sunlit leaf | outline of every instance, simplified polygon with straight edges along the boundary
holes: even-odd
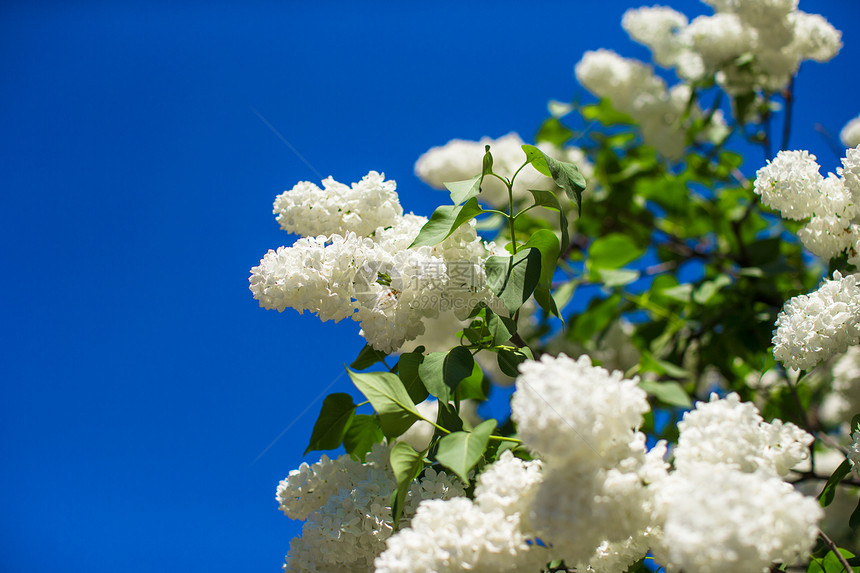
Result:
[[[409,248],[421,246],[432,246],[438,244],[453,233],[456,229],[476,216],[484,212],[478,204],[477,198],[473,197],[460,206],[444,205],[437,208],[428,221],[421,229],[418,235]]]
[[[477,463],[481,459],[496,425],[494,418],[477,425],[471,432],[455,432],[444,437],[440,441],[436,459],[443,465],[454,472],[463,482],[468,483],[468,473]]]
[[[354,384],[373,406],[379,418],[380,426],[387,437],[396,437],[400,435],[420,418],[416,407],[398,376],[387,372],[356,373],[348,369],[348,373]]]

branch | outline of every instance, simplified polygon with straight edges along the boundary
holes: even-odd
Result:
[[[812,471],[807,471],[799,472],[795,470],[791,471],[799,476],[799,477],[788,482],[788,483],[795,484],[807,481],[825,481],[829,480],[830,476],[822,475],[816,473]],[[838,485],[851,486],[860,486],[860,480],[854,479],[842,479]]]
[[[846,572],[853,573],[853,569],[845,558],[838,549],[838,548],[834,541],[829,537],[821,530],[819,530],[819,536],[822,540],[835,555]]]
[[[789,84],[783,92],[782,94],[786,104],[782,139],[780,147],[780,150],[786,150],[788,146],[791,130],[791,118],[792,114],[794,97],[793,92],[794,90],[795,76],[792,76]]]

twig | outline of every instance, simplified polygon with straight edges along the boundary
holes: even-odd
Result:
[[[800,477],[787,482],[794,484],[801,483],[801,482],[814,480],[819,481],[827,481],[831,476],[820,475],[812,471],[799,472],[795,470],[791,470]],[[844,479],[839,482],[839,485],[850,486],[860,486],[860,480],[852,479]]]
[[[791,122],[794,97],[793,92],[794,88],[795,76],[792,76],[790,81],[783,93],[783,97],[786,103],[785,114],[783,129],[783,133],[780,150],[786,150],[788,146],[791,130]]]
[[[762,120],[764,131],[764,136],[761,141],[766,161],[769,161],[773,159],[771,144],[771,122],[772,114],[769,108],[762,115]]]
[[[845,558],[838,549],[837,544],[821,530],[819,530],[819,536],[833,553],[834,553],[846,572],[853,573],[853,569]]]

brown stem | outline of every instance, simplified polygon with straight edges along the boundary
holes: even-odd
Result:
[[[846,572],[853,573],[853,569],[845,558],[838,549],[836,543],[822,531],[819,529],[819,536],[833,553],[834,553]]]

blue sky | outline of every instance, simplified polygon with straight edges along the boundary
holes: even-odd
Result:
[[[9,2],[0,7],[0,175],[5,200],[0,208],[3,396],[0,406],[0,488],[4,510],[0,522],[0,570],[12,572],[277,571],[298,526],[279,513],[273,495],[278,481],[299,464],[319,405],[298,416],[332,380],[331,391],[353,391],[343,369],[363,345],[355,322],[321,323],[313,316],[260,310],[247,288],[248,271],[268,249],[290,242],[270,213],[274,196],[298,182],[329,175],[348,183],[375,169],[396,180],[404,208],[427,215],[445,196],[424,186],[412,174],[413,163],[424,150],[454,138],[496,137],[515,130],[528,140],[546,114],[546,100],[571,98],[577,90],[571,69],[584,50],[610,46],[626,56],[647,57],[620,29],[621,14],[632,2],[497,2],[491,5],[321,2],[200,3]],[[801,1],[801,8],[819,11],[844,32],[844,52],[829,65],[805,64],[797,86],[797,121],[791,146],[816,152],[826,172],[838,162],[813,128],[816,121],[835,133],[857,113],[860,8],[854,0]],[[257,110],[307,159],[309,169],[252,111]],[[687,0],[673,4],[690,15],[708,11],[703,3]],[[258,460],[259,454],[292,423],[290,429]]]

